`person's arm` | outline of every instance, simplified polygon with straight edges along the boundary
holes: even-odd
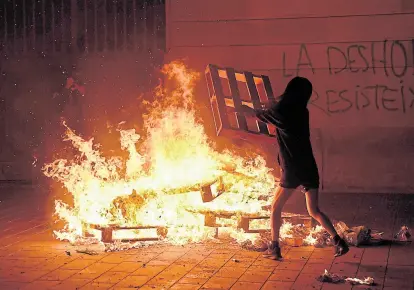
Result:
[[[284,119],[282,115],[277,111],[279,111],[277,106],[276,105],[272,106],[269,104],[263,109],[253,109],[250,107],[246,105],[242,105],[243,112],[244,112],[246,116],[259,118],[258,119],[261,121],[275,126],[282,129],[284,125]]]

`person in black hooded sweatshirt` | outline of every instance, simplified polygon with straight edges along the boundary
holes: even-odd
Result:
[[[296,188],[300,187],[305,194],[307,207],[309,214],[323,226],[333,238],[335,249],[335,256],[340,256],[345,254],[349,251],[349,247],[344,240],[340,238],[328,217],[319,209],[318,202],[319,175],[317,165],[314,157],[310,140],[309,117],[307,106],[312,94],[312,84],[308,79],[301,77],[295,77],[288,84],[283,94],[275,104],[269,104],[260,110],[255,110],[243,104],[243,110],[246,115],[255,116],[261,121],[275,125],[276,129],[277,142],[279,146],[278,162],[281,169],[281,180],[272,203],[271,216],[271,232],[272,238],[265,256],[278,259],[282,258],[279,242],[279,232],[281,224],[281,213],[284,205]]]

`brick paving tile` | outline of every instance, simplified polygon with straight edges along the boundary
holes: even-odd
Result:
[[[168,271],[174,269],[175,271],[188,272],[196,266],[196,264],[181,263],[176,261],[168,267],[165,269]]]
[[[50,289],[57,290],[72,290],[80,288],[85,285],[92,281],[91,280],[85,279],[68,279],[64,281],[63,281],[56,285],[51,287]]]
[[[386,286],[382,289],[385,290],[397,290],[395,289],[402,290],[412,290],[414,287],[414,286],[398,286],[398,288],[396,288],[393,286]]]
[[[70,257],[77,258],[85,260],[93,260],[97,261],[101,260],[111,254],[109,253],[94,255],[89,255],[81,253],[75,253],[77,252],[73,253],[72,253]]]
[[[262,288],[263,283],[244,282],[243,282],[237,282],[232,286],[231,290],[258,290]]]
[[[260,257],[257,258],[252,265],[253,266],[262,266],[277,267],[281,262],[279,261],[268,259],[260,256]]]
[[[389,246],[380,246],[382,247],[378,247],[366,248],[363,254],[362,258],[362,262],[387,262],[389,254],[390,248]]]
[[[324,273],[325,269],[328,270],[331,268],[331,264],[312,263],[306,263],[301,272],[301,273],[306,274],[315,274],[320,275]]]
[[[215,269],[209,268],[205,268],[199,267],[197,266],[184,276],[188,278],[210,278],[218,271]]]
[[[301,260],[301,261],[309,259],[312,254],[312,251],[297,251],[291,250],[285,255],[284,259],[287,260]]]
[[[315,249],[312,253],[309,258],[309,261],[318,260],[322,263],[332,263],[335,257],[334,258],[333,250],[330,248],[326,248],[322,249]],[[330,250],[325,250],[328,249]]]
[[[262,265],[264,266],[251,266],[247,269],[251,270],[264,271],[264,272],[269,271],[273,272],[277,267],[278,266],[266,266]]]
[[[165,290],[170,289],[170,286],[166,285],[145,285],[139,288],[141,290]]]
[[[217,269],[222,267],[227,261],[227,259],[223,258],[218,258],[220,259],[214,258],[207,258],[205,259],[199,263],[199,266],[207,268],[217,268]]]
[[[402,278],[395,278],[397,279],[385,277],[384,282],[384,287],[394,287],[394,289],[400,289],[410,287],[411,287],[412,290],[414,287],[414,280],[411,278],[406,278],[408,277]]]
[[[184,268],[184,270],[179,268],[177,270],[177,266],[173,267],[170,267],[166,269],[148,282],[148,285],[160,285],[171,286],[174,284],[184,276],[187,272]]]
[[[382,290],[384,286],[382,283],[377,283],[374,285],[369,286],[365,285],[355,285],[351,288],[354,290]]]
[[[20,268],[34,268],[39,266],[48,261],[50,259],[41,258],[43,259],[35,258],[22,258],[14,260],[10,259],[1,259],[3,260],[0,265],[0,269],[5,268],[10,268],[10,266],[16,266]]]
[[[209,279],[200,289],[230,289],[236,281],[236,279],[232,278],[217,277],[213,277]]]
[[[144,253],[140,254],[129,255],[122,261],[127,262],[137,262],[146,263],[156,258],[159,254],[155,253],[149,253],[143,254]]]
[[[265,272],[254,270],[248,270],[237,280],[239,281],[248,282],[252,282],[263,283],[268,279],[271,274],[271,271]]]
[[[168,289],[175,290],[196,290],[200,289],[200,285],[194,284],[176,284],[174,285],[170,288]]]
[[[138,276],[146,276],[151,277],[151,278],[155,276],[166,268],[165,266],[146,266],[138,269],[131,274],[133,276],[137,275]]]
[[[114,286],[114,284],[108,284],[92,282],[85,285],[78,289],[82,290],[86,290],[103,289],[112,289],[110,288]]]
[[[372,262],[362,261],[359,265],[358,271],[363,272],[368,272],[385,273],[387,267],[387,263],[383,262]]]
[[[190,253],[188,253],[182,256],[177,260],[187,260],[191,262],[199,262],[203,260],[206,256],[192,252]]]
[[[52,271],[56,269],[60,268],[69,263],[73,261],[74,260],[63,258],[57,258],[55,259],[49,260],[44,263],[39,265],[38,268],[47,271]]]
[[[41,277],[40,280],[60,281],[62,281],[74,275],[80,271],[78,270],[59,269],[57,269]]]
[[[301,271],[304,267],[306,263],[306,261],[286,261],[281,263],[280,263],[277,268],[277,270],[290,270]]]
[[[245,250],[241,250],[239,251],[234,255],[238,257],[249,258],[255,259],[257,258],[262,254],[258,252],[249,251]]]
[[[102,263],[98,262],[91,265],[75,274],[72,278],[81,279],[95,279],[115,266],[114,264]]]
[[[298,270],[282,270],[276,269],[273,273],[269,278],[268,280],[271,281],[276,281],[291,282],[295,281],[298,276],[300,271]]]
[[[361,262],[363,256],[366,255],[365,250],[370,249],[370,248],[365,249],[361,248],[354,247],[350,247],[350,248],[349,252],[345,255],[343,256],[337,257],[334,259],[334,263],[346,263],[348,262],[353,263],[357,263]]]
[[[0,273],[0,281],[18,282],[29,283],[34,281],[47,274],[49,272],[47,271],[40,270],[24,269],[10,269],[9,271],[2,273]]]
[[[181,279],[176,283],[179,284],[185,284],[200,285],[200,286],[207,282],[209,278],[191,278],[185,277]]]
[[[334,263],[329,270],[331,272],[339,275],[354,276],[355,276],[358,270],[359,264],[357,263]]]
[[[248,258],[244,258],[240,256],[235,256],[229,260],[224,266],[229,267],[239,267],[246,268],[253,264],[253,263],[255,260],[256,259]]]
[[[313,251],[318,248],[316,248],[313,246],[304,246],[300,247],[294,247],[290,248],[290,251],[288,252],[313,252]]]
[[[105,273],[104,273],[94,280],[94,282],[110,284],[115,284],[119,282],[123,279],[129,275],[129,273],[123,272],[107,272]]]
[[[178,259],[184,255],[186,253],[178,252],[165,252],[157,256],[157,260],[166,261],[174,261]]]
[[[42,281],[38,280],[28,284],[19,289],[24,290],[40,290],[40,289],[44,290],[49,289],[54,286],[55,286],[61,282],[59,281]],[[9,289],[7,288],[0,288],[3,289]]]
[[[138,288],[142,286],[149,281],[152,277],[144,276],[128,276],[122,280],[113,287],[118,288]]]
[[[191,262],[183,260],[179,260],[175,261],[172,265],[173,267],[173,265],[177,266],[181,266],[187,269],[188,271],[192,269],[198,265],[198,263],[196,262]]]
[[[353,286],[347,283],[336,284],[328,283],[323,283],[321,290],[351,290]]]
[[[166,261],[160,260],[156,259],[158,260],[152,260],[147,263],[144,264],[147,266],[162,266],[166,267],[170,265],[171,263],[170,261]]]
[[[216,277],[233,278],[239,279],[237,278],[241,277],[246,271],[246,268],[230,267],[222,267],[220,270],[219,269],[215,275]]]
[[[122,253],[112,253],[106,256],[102,259],[101,258],[100,262],[105,263],[109,263],[118,264],[131,257],[130,256],[124,253],[120,252]]]
[[[29,283],[16,282],[12,282],[0,281],[0,289],[15,290],[20,290],[22,288],[27,286],[28,284]]]
[[[289,290],[293,286],[293,282],[274,281],[267,281],[263,286],[261,289],[262,290]]]
[[[291,289],[294,290],[301,290],[310,289],[314,290],[321,289],[322,285],[322,283],[316,280],[317,275],[311,274],[305,274],[301,273],[296,280],[293,285]]]
[[[62,265],[62,269],[79,270],[81,270],[95,263],[95,262],[96,261],[92,260],[77,259],[73,261],[63,266]]]
[[[131,262],[123,262],[108,270],[111,272],[123,272],[130,273],[134,272],[143,266],[143,263]]]
[[[397,265],[414,266],[414,246],[412,242],[411,244],[405,245],[392,245],[389,255],[388,264],[393,265]]]

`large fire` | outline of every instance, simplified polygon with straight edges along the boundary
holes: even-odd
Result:
[[[90,225],[127,227],[136,226],[162,227],[168,229],[163,240],[175,244],[182,244],[212,238],[216,232],[210,227],[206,227],[203,212],[230,212],[234,215],[246,214],[269,215],[268,211],[263,209],[267,204],[266,198],[258,198],[271,195],[275,185],[275,180],[261,155],[248,158],[229,151],[218,152],[208,138],[201,122],[197,117],[194,100],[194,87],[199,75],[189,70],[181,62],[173,62],[163,67],[163,73],[172,81],[176,83],[175,89],[169,91],[161,86],[157,87],[154,94],[154,101],[146,104],[150,111],[144,118],[143,128],[146,133],[141,136],[133,129],[126,130],[118,129],[121,149],[129,153],[126,160],[119,157],[105,157],[99,150],[99,144],[95,144],[93,139],[85,140],[66,126],[66,140],[71,142],[79,153],[73,160],[59,159],[50,164],[46,164],[43,169],[44,174],[62,183],[73,198],[73,204],[68,204],[60,200],[55,200],[55,212],[59,220],[64,221],[64,228],[55,232],[56,238],[73,242],[83,237],[87,231],[100,240],[99,232],[93,230]],[[203,202],[200,192],[200,186],[214,184],[219,180],[224,192],[210,202]],[[227,228],[228,234],[239,241],[252,240],[259,235],[246,234],[238,228],[235,219],[232,226]],[[140,237],[140,231],[136,230],[135,235]]]

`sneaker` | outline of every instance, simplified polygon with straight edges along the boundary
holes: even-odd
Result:
[[[349,247],[347,243],[342,239],[340,238],[335,244],[335,252],[334,256],[337,257],[344,255],[349,252]]]
[[[282,255],[281,254],[281,249],[278,243],[270,242],[268,246],[268,249],[263,253],[263,257],[275,260],[279,260],[283,259]]]

